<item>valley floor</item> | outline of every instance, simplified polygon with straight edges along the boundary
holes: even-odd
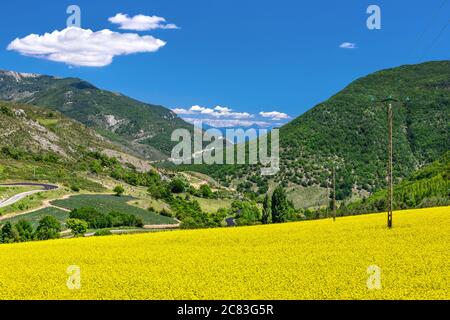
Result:
[[[450,299],[450,207],[394,211],[394,229],[386,229],[386,214],[375,214],[338,218],[334,223],[331,219],[261,226],[198,230],[184,230],[158,233],[73,239],[0,245],[0,299]],[[80,267],[80,288],[71,290],[67,284],[68,279],[72,280],[78,275],[66,273],[70,266]]]

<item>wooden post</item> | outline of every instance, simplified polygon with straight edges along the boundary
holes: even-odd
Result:
[[[335,168],[333,165],[333,221],[335,221],[336,217],[336,179]]]
[[[387,190],[388,188],[387,197],[387,224],[388,228],[392,228],[392,224],[393,216],[392,212],[393,208],[393,121],[392,102],[399,102],[390,95],[387,99],[383,100],[383,103],[387,103],[388,132],[388,152],[387,175]]]
[[[388,201],[387,224],[388,228],[392,228],[392,221],[393,199],[393,143],[392,138],[393,140],[392,134],[393,127],[392,110],[392,103],[389,103],[388,106],[388,171],[387,169],[388,177],[388,196],[387,203]]]
[[[328,179],[327,180],[327,193],[326,200],[327,198],[326,206],[327,204],[326,209],[326,215],[327,219],[329,217],[330,209],[330,185]]]

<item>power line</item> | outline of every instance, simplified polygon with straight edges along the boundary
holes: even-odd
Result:
[[[446,4],[448,0],[443,0],[443,1],[441,4],[434,13],[429,21],[429,22],[421,33],[419,34],[414,43],[414,45],[411,49],[409,56],[410,59],[415,50],[418,45],[418,44],[428,30],[436,19],[438,15],[442,9]]]
[[[447,27],[450,25],[450,19],[443,27],[438,34],[433,40],[430,45],[424,52],[421,57],[420,59],[421,61],[424,57],[434,45],[442,35]]]

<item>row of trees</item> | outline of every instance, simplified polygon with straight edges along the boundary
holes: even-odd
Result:
[[[285,190],[280,184],[270,196],[266,194],[263,201],[263,205],[262,214],[259,207],[254,202],[248,201],[235,201],[232,205],[229,214],[235,217],[235,220],[238,225],[247,225],[259,223],[267,224],[272,223],[278,223],[285,222],[292,219],[294,210],[292,205],[288,200]]]
[[[71,230],[75,237],[82,236],[86,233],[89,228],[95,229],[130,226],[143,227],[143,221],[139,218],[131,214],[116,212],[109,212],[105,214],[99,212],[92,208],[81,208],[75,209],[70,213],[69,218],[65,222],[65,227]],[[58,239],[62,230],[62,225],[54,216],[45,216],[40,220],[36,230],[29,221],[21,220],[14,224],[8,221],[0,229],[0,243],[7,243],[24,242],[36,240],[41,240]]]
[[[287,196],[284,188],[280,184],[274,191],[271,197],[267,194],[264,199],[263,203],[262,224],[275,223],[279,223],[288,221],[291,217],[289,216],[292,211],[292,206],[287,199]]]
[[[21,220],[15,224],[12,224],[10,221],[6,222],[0,230],[0,243],[6,243],[23,242],[37,240],[42,240],[55,239],[59,238],[60,233],[61,229],[61,223],[55,218],[51,216],[46,216],[41,219],[37,228],[35,230],[31,223],[25,220]]]

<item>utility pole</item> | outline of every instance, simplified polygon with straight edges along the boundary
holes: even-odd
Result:
[[[392,103],[397,101],[390,96],[382,102],[387,102],[387,107],[388,129],[388,152],[387,175],[387,182],[388,186],[387,201],[387,224],[388,228],[392,228],[392,222],[393,200],[393,143],[392,139],[393,133],[393,122],[392,107]]]
[[[326,200],[327,198],[326,205],[326,215],[327,219],[329,217],[330,209],[330,184],[327,178],[327,193]]]
[[[335,166],[333,166],[333,221],[335,221],[336,217],[336,181]]]

